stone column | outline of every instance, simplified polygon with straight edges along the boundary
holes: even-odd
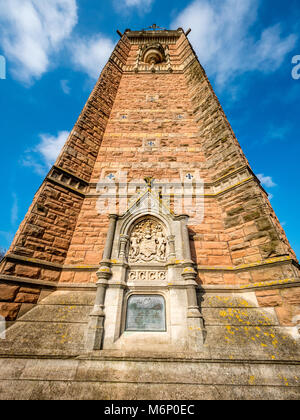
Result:
[[[109,225],[108,230],[107,237],[104,250],[103,252],[102,261],[105,260],[109,260],[111,257],[112,248],[115,231],[117,219],[119,217],[115,214],[110,214],[109,217]]]
[[[175,248],[175,236],[173,235],[169,235],[167,239],[168,240],[169,250],[169,254],[168,258],[170,259],[174,259],[176,257]]]
[[[182,240],[184,245],[183,249],[184,255],[184,259],[190,261],[191,261],[191,255],[190,246],[189,235],[188,231],[187,222],[188,216],[181,218],[181,226]]]
[[[98,278],[96,295],[95,302],[92,312],[90,313],[87,334],[86,347],[88,351],[96,350],[100,350],[102,345],[104,329],[104,317],[105,319],[104,305],[105,295],[109,277],[110,279],[111,273],[110,268],[105,267],[101,267],[97,273]]]
[[[196,272],[193,267],[189,264],[183,269],[182,276],[186,282],[187,300],[187,315],[188,337],[188,343],[189,351],[200,351],[203,347],[203,321],[202,316],[199,309],[196,292],[197,284],[195,280],[196,276]]]
[[[129,237],[128,235],[121,234],[120,237],[120,247],[119,258],[124,261],[125,259],[126,261],[126,248]]]
[[[104,317],[105,319],[104,305],[106,290],[108,284],[108,280],[111,276],[111,265],[110,261],[114,236],[115,233],[116,223],[118,216],[112,213],[109,217],[109,225],[106,242],[100,267],[97,273],[98,280],[97,283],[97,289],[94,307],[90,315],[87,334],[86,346],[87,350],[99,350],[102,345],[104,329]]]

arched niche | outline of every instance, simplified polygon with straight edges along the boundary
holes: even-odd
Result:
[[[146,45],[142,51],[141,57],[141,61],[145,63],[150,65],[154,65],[162,63],[166,61],[166,58],[165,51],[162,45],[157,43],[157,44]]]

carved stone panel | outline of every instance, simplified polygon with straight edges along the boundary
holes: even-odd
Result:
[[[167,276],[167,275],[166,271],[144,270],[134,270],[129,272],[128,277],[129,281],[165,281]]]
[[[146,218],[136,224],[130,236],[128,261],[131,263],[148,262],[165,262],[167,254],[167,241],[166,234],[162,225],[157,221],[151,218]]]

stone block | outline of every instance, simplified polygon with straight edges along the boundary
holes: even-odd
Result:
[[[41,269],[40,268],[35,266],[23,265],[17,264],[15,270],[15,274],[16,276],[32,278],[38,278],[41,271]]]
[[[19,286],[14,286],[2,283],[0,285],[0,301],[13,301],[19,289]]]
[[[265,307],[276,307],[281,305],[282,303],[282,298],[279,294],[278,290],[271,290],[267,291],[262,291],[256,292],[257,299],[260,306]]]
[[[4,317],[7,321],[14,321],[17,316],[21,305],[17,303],[4,303],[0,302],[0,315]]]
[[[279,322],[281,325],[290,326],[294,325],[293,319],[294,315],[294,311],[293,307],[283,304],[285,305],[278,307],[275,308],[276,312]]]
[[[21,293],[38,294],[40,293],[40,289],[38,288],[25,287],[21,287],[19,291]]]
[[[289,288],[281,291],[281,295],[285,301],[287,303],[293,305],[299,305],[300,303],[300,288]]]
[[[56,282],[59,280],[61,273],[61,271],[55,270],[46,269],[42,269],[41,276],[42,279],[46,281],[51,281]]]
[[[35,294],[25,293],[18,293],[17,298],[16,296],[15,302],[20,303],[30,303],[34,304],[37,303],[39,295]]]

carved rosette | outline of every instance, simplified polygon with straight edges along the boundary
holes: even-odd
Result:
[[[129,263],[156,262],[165,262],[167,255],[167,240],[165,231],[161,223],[151,218],[147,218],[137,223],[131,233],[129,243],[129,252],[128,259]]]

